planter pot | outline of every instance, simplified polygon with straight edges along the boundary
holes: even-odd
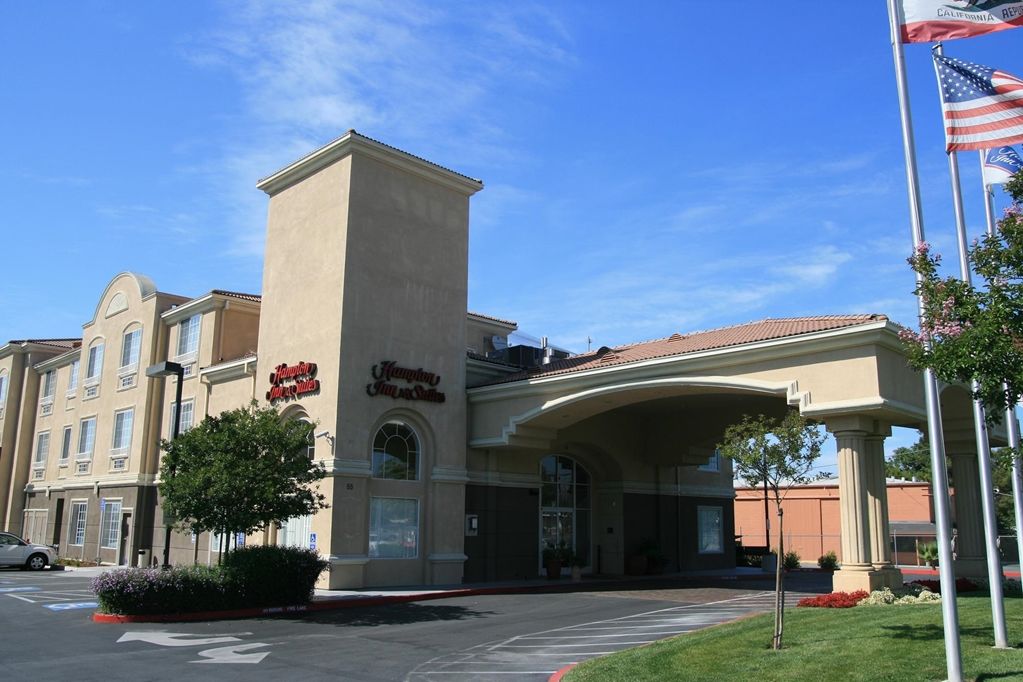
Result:
[[[658,575],[663,574],[667,564],[667,560],[663,558],[653,558],[648,556],[647,561],[646,574],[651,575]]]
[[[648,563],[646,555],[634,555],[627,558],[626,567],[626,573],[629,575],[644,575],[647,573]]]
[[[546,576],[548,580],[556,580],[560,579],[562,566],[560,560],[550,560],[545,563]]]
[[[764,572],[771,573],[775,573],[777,569],[778,556],[774,553],[765,555],[762,560],[761,567]]]

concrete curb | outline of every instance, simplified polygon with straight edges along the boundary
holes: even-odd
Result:
[[[548,682],[560,682],[565,675],[572,669],[578,665],[577,663],[572,663],[560,669],[553,674],[548,680]]]

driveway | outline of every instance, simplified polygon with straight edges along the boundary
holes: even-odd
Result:
[[[214,677],[229,680],[474,680],[544,680],[564,665],[772,608],[768,582],[710,581],[699,583],[666,580],[595,588],[577,592],[471,596],[306,614],[301,616],[182,624],[98,624],[90,621],[88,578],[68,572],[17,573],[0,571],[0,631],[4,632],[5,679],[174,680]],[[814,584],[792,585],[792,589],[826,590]],[[793,590],[790,601],[801,596]]]

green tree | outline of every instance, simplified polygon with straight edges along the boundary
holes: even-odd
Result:
[[[921,434],[918,440],[913,446],[896,448],[885,462],[886,476],[893,478],[912,479],[927,481],[931,480],[930,446]]]
[[[931,252],[927,243],[920,244],[908,263],[921,276],[915,292],[921,297],[923,308],[920,331],[903,330],[902,336],[911,364],[919,369],[931,367],[937,376],[948,382],[978,383],[974,396],[986,406],[989,422],[1000,422],[1006,409],[1015,405],[1023,394],[1023,205],[1023,174],[1018,174],[1004,186],[1014,201],[998,224],[995,233],[975,242],[969,253],[976,273],[982,281],[975,287],[954,277],[943,277],[939,274],[940,256]]]
[[[214,531],[225,535],[238,532],[253,533],[296,516],[302,516],[326,507],[323,496],[311,486],[325,476],[324,469],[308,457],[308,447],[314,426],[308,422],[282,418],[273,407],[260,408],[254,400],[250,405],[209,417],[173,441],[161,441],[161,447],[165,452],[161,466],[160,490],[165,510],[182,527],[196,533]]]
[[[784,624],[784,581],[781,558],[785,556],[782,502],[788,490],[793,486],[807,483],[824,477],[811,473],[818,458],[825,435],[815,426],[793,410],[779,420],[759,415],[755,417],[745,415],[740,423],[728,427],[718,448],[721,455],[732,459],[735,476],[751,487],[766,485],[774,503],[778,522],[778,532],[776,572],[775,620],[772,649],[781,649]]]
[[[992,452],[993,465],[992,470],[993,485],[998,492],[995,499],[996,511],[996,517],[999,534],[1010,535],[1016,532],[1014,505],[1012,494],[1012,459],[1013,451],[1009,448],[1000,448]]]

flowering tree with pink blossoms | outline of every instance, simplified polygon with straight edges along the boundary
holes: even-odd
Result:
[[[920,331],[903,330],[902,335],[912,366],[920,369],[930,366],[938,377],[948,382],[977,383],[976,397],[985,404],[990,421],[999,421],[1007,408],[1017,403],[1023,393],[1023,205],[1023,174],[1019,174],[1004,186],[1014,201],[998,224],[995,233],[974,242],[970,252],[971,262],[980,282],[977,286],[970,285],[955,277],[942,277],[939,273],[940,255],[934,254],[926,243],[920,245],[908,262],[921,277],[915,292],[922,297],[923,311]]]

